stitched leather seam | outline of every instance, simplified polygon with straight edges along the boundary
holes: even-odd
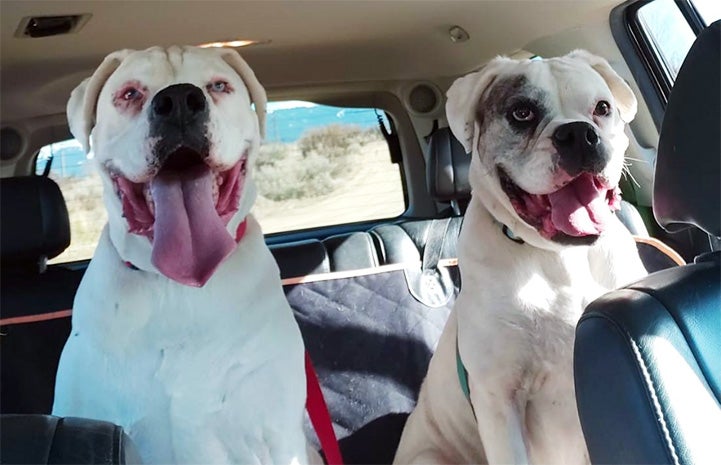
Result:
[[[662,297],[662,293],[655,289],[652,289],[641,286],[635,287],[639,284],[637,282],[626,289],[646,294],[655,300],[667,313],[679,331],[686,346],[695,360],[695,365],[689,362],[689,366],[696,372],[699,378],[704,384],[709,393],[715,394],[715,390],[711,387],[712,370],[704,361],[703,352],[699,347],[689,329],[689,325],[684,320],[680,318],[678,313],[670,310],[673,306],[668,301],[668,299]],[[690,264],[686,267],[697,267],[698,265],[694,264]]]
[[[647,387],[647,391],[651,398],[654,409],[657,415],[659,425],[663,434],[670,455],[674,464],[679,465],[680,461],[674,447],[672,438],[665,419],[665,416],[658,399],[657,392],[654,382],[648,370],[643,354],[632,336],[627,333],[628,338],[635,355],[642,374]]]
[[[646,362],[641,351],[632,335],[624,329],[614,320],[603,314],[586,314],[580,319],[579,323],[585,320],[589,320],[593,318],[601,319],[607,322],[620,333],[632,350],[636,359],[638,371],[646,387],[647,398],[656,415],[659,432],[666,446],[666,451],[669,458],[674,465],[680,465],[679,459],[674,447],[672,439],[657,395],[655,385],[648,370]],[[639,292],[637,289],[632,291]]]

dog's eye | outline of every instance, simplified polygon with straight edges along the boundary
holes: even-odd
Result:
[[[218,80],[214,81],[207,85],[207,89],[209,92],[222,93],[230,93],[230,85],[226,81]]]
[[[123,100],[128,101],[135,101],[141,99],[143,95],[142,92],[137,89],[133,87],[129,87],[125,89],[124,89],[122,93],[122,96]]]
[[[511,113],[512,117],[517,121],[522,122],[530,122],[535,118],[535,114],[532,109],[526,106],[520,106],[513,109]]]
[[[609,103],[606,101],[601,100],[597,104],[594,110],[594,115],[597,116],[605,116],[609,115],[611,111],[611,107]]]
[[[114,92],[112,98],[113,105],[120,111],[132,115],[137,114],[142,107],[146,99],[148,93],[148,89],[138,81],[133,80],[125,83]]]

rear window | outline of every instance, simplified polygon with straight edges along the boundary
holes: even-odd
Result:
[[[107,216],[102,199],[102,183],[95,170],[92,160],[92,154],[86,155],[81,146],[74,138],[43,147],[40,151],[36,160],[36,174],[41,175],[45,170],[48,163],[52,162],[48,175],[59,185],[67,206],[70,220],[71,238],[70,246],[60,255],[49,262],[51,264],[87,259],[92,256],[104,225],[107,221]]]
[[[279,232],[396,217],[406,210],[403,186],[399,165],[392,163],[389,147],[381,133],[378,118],[388,127],[389,123],[382,110],[367,108],[345,108],[320,105],[299,101],[270,102],[268,109],[266,140],[260,151],[255,172],[259,195],[254,210],[266,234]]]
[[[406,210],[404,189],[399,165],[392,162],[389,147],[382,135],[378,120],[388,128],[390,124],[384,111],[371,108],[341,108],[298,101],[270,102],[268,109],[266,140],[261,147],[254,174],[259,193],[253,211],[266,234],[396,217]],[[75,139],[49,145],[41,149],[37,157],[36,172],[41,175],[52,158],[49,175],[61,188],[69,211],[71,227],[71,246],[51,263],[57,263],[87,259],[91,257],[107,218],[102,200],[102,184],[92,162],[92,154],[85,155]]]

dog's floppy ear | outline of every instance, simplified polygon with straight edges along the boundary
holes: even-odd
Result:
[[[567,55],[567,57],[583,61],[589,64],[606,82],[618,106],[622,120],[627,123],[633,120],[637,111],[637,99],[629,85],[615,72],[606,59],[591,53],[585,50],[578,49],[573,51]]]
[[[261,139],[265,137],[265,127],[267,98],[265,90],[256,77],[253,71],[247,63],[235,49],[221,49],[221,57],[236,71],[243,81],[249,93],[251,100],[255,107],[255,111],[258,119],[259,129]]]
[[[449,126],[454,135],[460,141],[467,153],[471,152],[475,136],[476,124],[475,118],[478,105],[486,91],[497,77],[500,66],[513,60],[506,57],[497,57],[486,65],[482,70],[470,73],[457,79],[446,92],[446,115]]]
[[[67,105],[67,117],[71,133],[81,144],[86,153],[90,151],[90,134],[95,124],[95,120],[98,97],[104,85],[112,73],[119,67],[122,62],[133,50],[125,50],[115,51],[108,55],[96,70],[91,77],[84,79],[72,92]]]

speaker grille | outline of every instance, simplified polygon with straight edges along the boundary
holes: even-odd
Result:
[[[420,84],[413,87],[408,96],[408,102],[410,109],[419,114],[426,114],[431,112],[436,109],[439,99],[436,90],[430,86],[425,84]]]
[[[2,128],[0,131],[0,160],[5,161],[13,159],[20,154],[22,147],[22,137],[17,130],[10,128]]]

